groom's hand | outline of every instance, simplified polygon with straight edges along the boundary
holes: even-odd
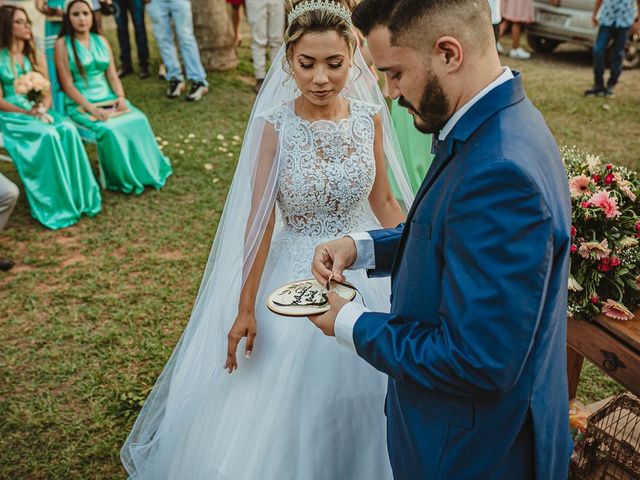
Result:
[[[343,274],[344,269],[350,267],[355,261],[357,257],[357,251],[355,241],[350,237],[344,237],[339,239],[324,243],[316,247],[314,257],[312,263],[312,273],[317,281],[322,285],[326,286],[329,280],[332,276],[338,282],[345,282]]]
[[[328,294],[328,298],[330,306],[330,310],[323,314],[311,316],[308,317],[326,336],[335,336],[335,324],[337,316],[341,309],[349,302],[335,293],[330,291]]]

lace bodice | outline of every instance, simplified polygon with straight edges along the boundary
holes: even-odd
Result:
[[[375,131],[373,117],[379,110],[378,106],[350,99],[350,116],[337,122],[322,120],[311,122],[296,115],[291,106],[286,104],[276,107],[266,118],[280,134],[281,169],[279,174],[277,199],[283,221],[285,231],[315,238],[329,238],[357,230],[368,224],[366,217],[366,203],[374,183],[376,171],[373,146]]]

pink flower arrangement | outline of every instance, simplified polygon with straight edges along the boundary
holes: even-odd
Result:
[[[621,166],[601,161],[599,157],[572,149],[564,148],[562,154],[567,172],[572,205],[572,216],[570,253],[571,265],[569,288],[569,315],[588,319],[600,313],[617,320],[630,320],[634,318],[634,312],[640,305],[640,207],[635,203],[640,189],[640,181],[635,173]]]

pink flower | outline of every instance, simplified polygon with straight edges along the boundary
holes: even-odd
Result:
[[[597,183],[601,180],[601,176],[599,175],[593,175],[593,177],[592,177],[594,182]]]
[[[640,231],[640,221],[637,221],[635,224],[635,229],[636,231]]]
[[[613,167],[612,164],[607,164],[606,169],[608,170],[612,170]]]
[[[575,245],[571,245],[570,249],[571,253],[576,253],[574,252],[578,251],[578,247]]]
[[[598,304],[599,300],[599,298],[598,296],[594,294],[590,299],[593,305]]]
[[[612,267],[616,267],[620,266],[621,262],[619,258],[614,256],[613,256],[610,263]]]
[[[581,205],[584,208],[589,208],[590,204],[587,202],[582,202]]]
[[[608,247],[608,242],[605,238],[602,242],[588,242],[582,243],[579,248],[578,253],[584,258],[594,257],[598,260],[605,258],[612,252]]]
[[[574,177],[569,180],[569,187],[571,195],[575,197],[584,195],[590,193],[589,186],[591,180],[585,174],[578,176]]]
[[[572,225],[571,226],[571,238],[574,238],[575,237],[577,233],[577,229]]]
[[[597,207],[603,210],[607,218],[613,218],[621,215],[619,208],[618,210],[617,199],[610,197],[609,191],[600,191],[592,195],[588,202],[589,204]]]
[[[624,305],[609,298],[602,306],[602,313],[611,318],[622,320],[630,320],[634,318],[634,314]]]
[[[605,179],[604,181],[605,185],[611,185],[615,180],[615,179],[614,175],[610,173],[611,174],[606,175]]]

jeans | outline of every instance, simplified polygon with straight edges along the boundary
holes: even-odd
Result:
[[[184,79],[175,44],[171,23],[171,18],[173,20],[178,40],[181,55],[184,62],[187,78],[194,82],[201,82],[207,85],[206,74],[201,62],[197,43],[194,35],[191,5],[190,0],[152,0],[146,5],[146,10],[152,22],[153,31],[162,59],[167,71],[166,76],[168,80],[176,79],[180,80]]]
[[[139,63],[141,67],[147,67],[149,62],[149,53],[144,18],[144,5],[143,0],[112,0],[116,8],[115,18],[120,49],[120,64],[122,69],[131,69],[132,65],[131,54],[131,50],[128,27],[128,19],[130,14],[134,27],[136,44],[138,52]]]
[[[613,42],[610,70],[610,76],[607,83],[607,87],[613,88],[618,82],[622,69],[622,64],[624,56],[624,51],[628,35],[629,28],[623,28],[604,26],[600,25],[593,51],[594,86],[604,88],[605,57],[607,48],[610,42]]]
[[[254,72],[256,79],[264,79],[266,74],[266,62],[267,48],[270,52],[270,61],[274,60],[283,42],[283,38],[285,25],[285,15],[284,2],[281,0],[245,0],[245,6],[248,22],[250,23],[252,36],[252,59],[254,68]]]

